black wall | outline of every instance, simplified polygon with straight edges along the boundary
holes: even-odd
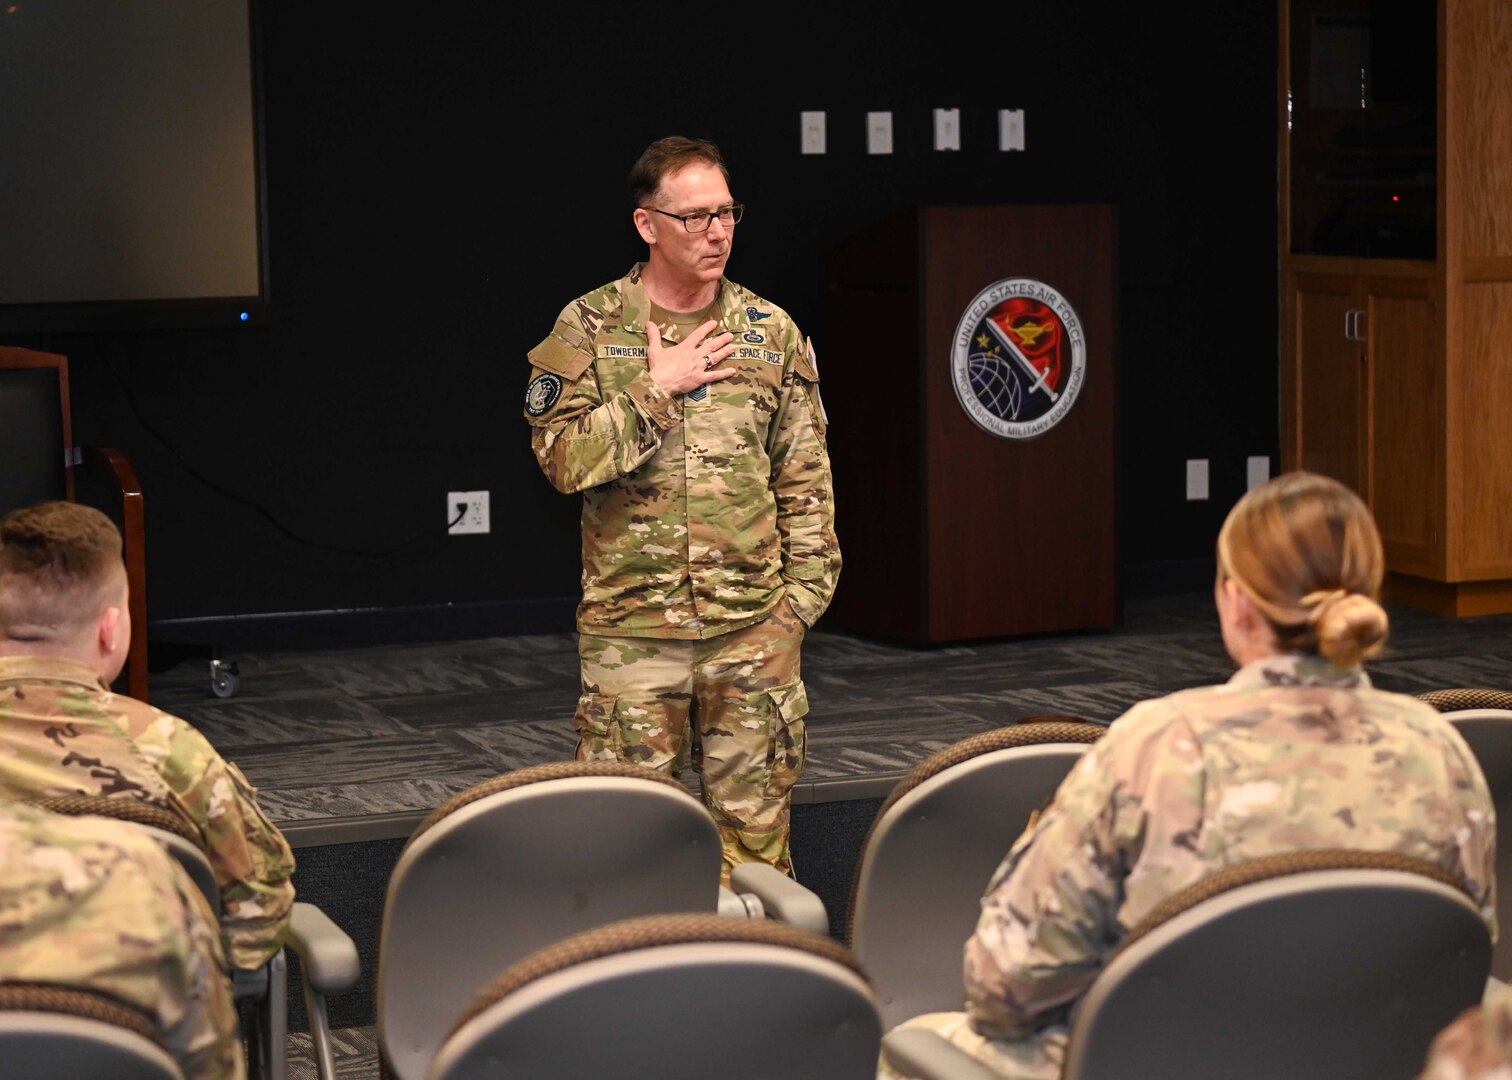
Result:
[[[575,498],[554,493],[533,463],[521,409],[529,351],[569,299],[622,273],[643,251],[629,221],[623,178],[642,146],[667,132],[706,136],[722,144],[749,212],[739,229],[730,276],[787,308],[824,354],[819,256],[827,245],[904,204],[1086,201],[1114,203],[1119,218],[1121,541],[1127,582],[1147,569],[1209,557],[1218,522],[1243,488],[1245,456],[1277,453],[1275,14],[1271,4],[1110,5],[1093,0],[1046,0],[955,11],[955,5],[741,8],[663,5],[515,5],[465,0],[437,7],[265,3],[260,6],[272,293],[270,325],[233,330],[47,335],[12,341],[71,355],[77,442],[125,449],[146,491],[151,623],[166,638],[201,620],[288,612],[409,611],[414,638],[446,637],[452,615],[483,612],[481,631],[568,630],[578,582]],[[446,491],[490,490],[494,526],[488,536],[444,536]],[[960,108],[964,147],[957,154],[930,150],[932,108]],[[890,158],[865,154],[864,113],[893,110],[897,149]],[[887,439],[888,415],[831,416],[833,439]],[[799,112],[827,111],[830,153],[799,155]],[[996,151],[996,110],[1024,108],[1027,152]],[[1184,501],[1184,459],[1212,460],[1212,500]],[[360,637],[361,617],[332,634]],[[842,545],[846,493],[836,492]]]

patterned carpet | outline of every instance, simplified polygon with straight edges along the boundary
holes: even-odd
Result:
[[[325,822],[395,821],[391,835],[407,835],[408,823],[463,787],[510,769],[571,757],[574,743],[570,722],[578,691],[575,635],[557,634],[315,652],[239,655],[240,689],[230,699],[213,696],[204,662],[185,661],[153,677],[152,702],[191,721],[246,772],[272,819],[297,833]],[[931,752],[969,735],[1037,713],[1067,713],[1109,723],[1137,701],[1183,688],[1222,681],[1233,672],[1219,637],[1210,593],[1130,599],[1121,625],[1112,630],[923,646],[895,643],[817,627],[804,647],[804,674],[810,700],[808,765],[795,801],[819,801],[855,787],[834,782],[894,778]],[[1455,621],[1395,607],[1389,649],[1369,667],[1378,686],[1410,693],[1451,686],[1512,687],[1512,615]]]
[[[376,1080],[379,1076],[378,1053],[375,1030],[372,1025],[337,1030],[333,1032],[333,1054],[338,1080]],[[287,1080],[317,1080],[318,1074],[311,1049],[311,1042],[307,1033],[291,1033],[288,1038]]]

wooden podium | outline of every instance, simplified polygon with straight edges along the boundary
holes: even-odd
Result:
[[[835,482],[836,525],[844,561],[838,588],[824,623],[856,632],[922,643],[1108,627],[1120,620],[1116,525],[1115,304],[1115,219],[1109,204],[908,207],[825,250],[821,333],[816,346]],[[1036,409],[1052,410],[1032,423]]]

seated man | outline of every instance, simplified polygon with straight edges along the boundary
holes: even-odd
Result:
[[[154,1023],[165,1048],[176,1058],[187,1080],[241,1080],[245,1072],[232,993],[214,917],[200,892],[163,848],[134,825],[100,818],[62,816],[19,804],[0,804],[0,983],[44,984],[104,994],[138,1011]]]
[[[175,811],[198,830],[222,892],[220,919],[227,957],[234,968],[257,969],[281,948],[294,898],[294,859],[287,841],[257,806],[255,791],[234,765],[224,760],[203,735],[181,719],[108,689],[124,665],[131,634],[120,533],[111,520],[97,510],[71,502],[45,502],[0,519],[0,798],[19,800],[84,793],[138,799]]]

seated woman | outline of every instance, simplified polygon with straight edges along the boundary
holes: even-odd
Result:
[[[1115,721],[1065,780],[1051,804],[1018,839],[987,886],[977,928],[965,947],[965,1013],[929,1013],[902,1026],[932,1028],[1006,1078],[1056,1078],[1065,1053],[1067,1014],[1130,928],[1166,898],[1212,871],[1252,858],[1305,848],[1336,847],[1401,852],[1433,861],[1463,878],[1495,934],[1494,806],[1473,754],[1453,727],[1423,701],[1374,689],[1360,664],[1384,645],[1389,619],[1377,600],[1384,570],[1381,541],[1366,506],[1347,487],[1321,476],[1295,471],[1253,489],[1233,507],[1218,536],[1215,596],[1223,641],[1239,671],[1224,685],[1191,689],[1137,705]],[[879,1076],[896,1076],[883,1062]]]

